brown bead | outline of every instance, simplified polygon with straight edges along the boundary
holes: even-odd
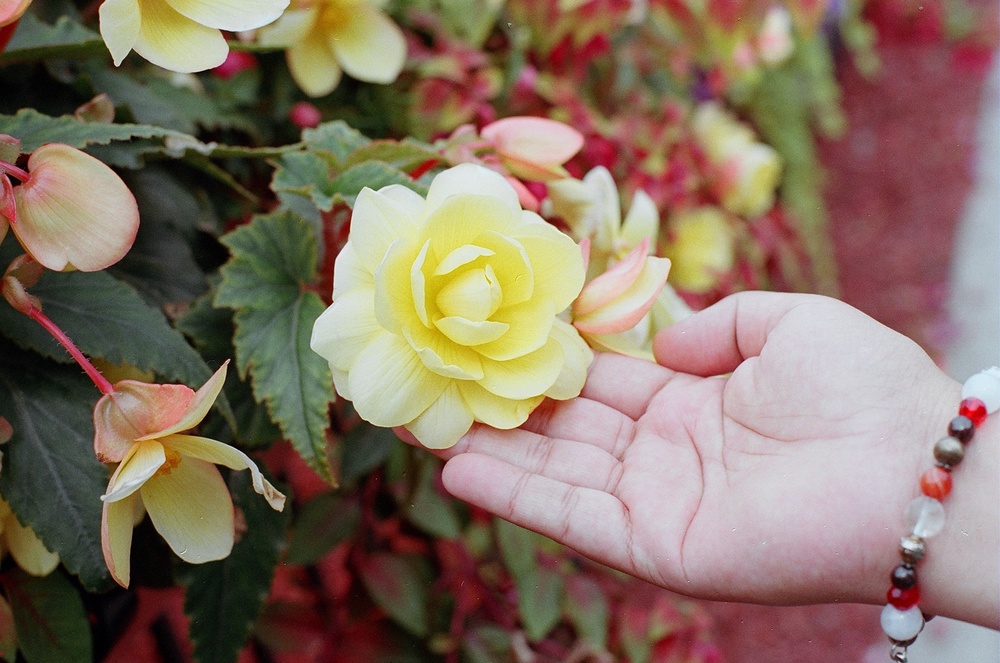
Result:
[[[949,436],[941,439],[936,444],[934,448],[934,454],[935,458],[940,465],[946,468],[950,468],[959,464],[964,457],[964,448],[962,444],[958,439]]]
[[[948,431],[949,436],[954,437],[964,444],[970,441],[975,431],[975,427],[971,419],[962,415],[960,415],[953,418],[949,424]]]
[[[904,563],[911,564],[915,564],[925,555],[925,544],[923,539],[915,535],[910,535],[902,538],[900,542],[899,552]]]
[[[903,590],[907,590],[911,589],[917,585],[917,576],[915,568],[911,565],[907,564],[901,564],[894,569],[891,575],[891,582],[893,586]]]

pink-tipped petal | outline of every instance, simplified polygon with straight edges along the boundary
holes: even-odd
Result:
[[[482,137],[492,142],[499,153],[504,156],[517,158],[529,163],[541,165],[554,165],[563,164],[575,155],[583,147],[584,137],[579,131],[561,122],[545,118],[522,116],[501,119],[484,127],[481,132]]]
[[[181,416],[171,425],[147,434],[137,439],[144,440],[157,438],[188,430],[198,425],[205,417],[221,391],[225,382],[229,360],[226,360],[223,364],[193,396]]]
[[[633,285],[638,278],[644,267],[650,242],[648,237],[641,242],[622,260],[587,284],[573,305],[573,313],[577,316],[585,316],[602,307],[621,295]]]
[[[115,384],[114,392],[105,395],[98,401],[94,411],[95,441],[95,453],[102,462],[120,462],[136,440],[153,432],[164,430],[181,419],[195,397],[195,391],[186,386],[153,384],[131,380],[123,380]]]
[[[574,324],[581,333],[596,335],[621,333],[634,327],[648,312],[665,286],[671,263],[667,258],[645,257],[642,271],[639,276],[627,290],[618,297],[593,313],[574,320]]]
[[[127,588],[130,581],[130,556],[133,527],[134,502],[140,500],[138,494],[134,494],[123,500],[115,502],[104,502],[102,513],[101,532],[102,552],[107,566],[113,579],[121,586]]]

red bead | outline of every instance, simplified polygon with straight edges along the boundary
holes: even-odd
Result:
[[[921,490],[923,494],[934,499],[941,500],[949,494],[952,488],[952,480],[951,473],[947,470],[941,467],[936,466],[929,469],[921,476],[920,481]]]
[[[987,412],[985,404],[979,399],[971,397],[961,401],[959,409],[959,414],[970,419],[976,427],[980,426],[987,416]]]
[[[918,604],[920,599],[919,587],[915,586],[913,588],[904,590],[893,586],[887,591],[887,602],[894,607],[901,610],[905,610]]]

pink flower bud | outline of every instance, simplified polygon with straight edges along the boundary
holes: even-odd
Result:
[[[298,129],[313,128],[319,125],[322,119],[321,111],[312,103],[304,101],[300,101],[292,106],[289,112],[289,119]]]
[[[222,64],[216,67],[211,70],[216,76],[224,80],[228,80],[239,73],[243,71],[254,69],[257,67],[257,61],[254,55],[245,51],[241,51],[231,50]]]
[[[0,0],[0,26],[5,26],[14,22],[20,18],[31,3],[31,0]]]
[[[492,143],[505,166],[515,177],[532,181],[544,181],[563,178],[568,175],[562,165],[580,151],[584,143],[583,135],[575,129],[558,121],[537,117],[509,117],[494,122],[482,128],[481,136]]]
[[[138,208],[133,195],[117,174],[101,161],[71,146],[53,143],[38,148],[28,159],[28,179],[12,189],[17,211],[11,227],[25,250],[46,268],[58,271],[77,269],[84,271],[101,270],[120,260],[132,246],[139,224]]]

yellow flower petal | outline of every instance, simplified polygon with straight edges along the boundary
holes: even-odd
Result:
[[[462,382],[457,384],[466,403],[472,411],[476,420],[498,429],[509,429],[514,428],[524,423],[532,411],[544,400],[544,395],[522,400],[512,400],[498,396],[486,390],[476,382]]]
[[[231,31],[243,31],[255,29],[275,21],[289,5],[289,0],[161,0],[171,6],[175,11],[196,22],[212,28]]]
[[[305,8],[294,8],[284,11],[279,18],[261,29],[258,34],[258,42],[261,46],[272,47],[282,47],[287,48],[292,46],[304,39],[315,24],[319,11],[316,6]]]
[[[492,317],[493,321],[509,325],[508,331],[497,340],[476,347],[476,351],[485,357],[494,360],[503,361],[513,359],[537,350],[547,342],[556,312],[548,301],[532,300],[525,303],[499,309]]]
[[[171,425],[138,438],[136,440],[148,440],[192,429],[202,421],[216,400],[224,385],[229,361],[227,359],[223,364],[195,394],[187,406],[180,419]]]
[[[362,264],[352,243],[348,242],[337,255],[334,266],[334,276],[333,299],[335,300],[340,296],[355,287],[374,288],[374,270],[369,270]]]
[[[222,559],[230,553],[234,540],[234,509],[227,487],[218,470],[213,464],[196,458],[181,456],[179,463],[168,472],[153,477],[142,486],[141,496],[153,525],[175,553],[185,561],[191,563],[201,563]]]
[[[139,35],[141,28],[141,15],[139,0],[104,0],[99,9],[99,18],[101,35],[112,56],[114,64],[118,66],[131,51]]]
[[[482,257],[495,255],[495,252],[489,249],[470,244],[466,244],[457,248],[452,251],[442,260],[438,264],[433,272],[435,276],[439,276],[451,273],[457,269]]]
[[[435,176],[429,188],[426,201],[428,209],[436,209],[452,196],[474,193],[490,199],[485,209],[503,207],[514,213],[519,213],[521,209],[517,194],[502,175],[478,165],[469,163],[465,163],[446,170]],[[470,243],[470,241],[449,243],[453,246]],[[496,229],[502,231],[509,228],[503,227]]]
[[[426,411],[405,426],[418,440],[424,446],[431,449],[442,449],[452,447],[470,429],[474,420],[471,410],[465,403],[457,383],[452,383]]]
[[[101,270],[120,260],[132,246],[139,224],[138,207],[132,194],[115,172],[98,159],[67,145],[54,143],[41,146],[30,155],[28,162],[29,180],[14,188],[18,219],[11,227],[26,250],[42,265],[56,271],[73,268],[83,271]]]
[[[438,331],[418,326],[404,330],[404,337],[428,369],[437,374],[445,377],[466,380],[480,379],[483,373],[481,356],[474,350],[455,343]]]
[[[249,456],[234,447],[209,438],[186,435],[173,435],[163,439],[162,442],[166,448],[171,449],[182,455],[225,466],[234,470],[242,470],[247,469],[251,472],[252,482],[255,492],[265,497],[273,509],[282,511],[286,497],[264,478],[258,467]]]
[[[474,321],[461,317],[445,317],[437,320],[434,325],[452,341],[464,346],[478,346],[498,339],[509,330],[510,326],[506,323],[490,321]]]
[[[364,419],[378,426],[389,427],[403,425],[413,420],[435,401],[448,385],[448,380],[425,367],[417,353],[402,337],[387,333],[379,335],[360,353],[351,369],[349,387],[356,411]]]
[[[347,370],[357,356],[374,338],[383,329],[374,315],[374,290],[358,288],[337,297],[332,305],[325,310],[315,322],[310,343],[311,348],[336,368]]]
[[[503,293],[503,306],[519,304],[531,298],[534,291],[534,272],[525,249],[517,240],[494,231],[487,231],[479,236],[476,241],[483,247],[492,251],[496,258],[490,258],[489,263],[493,268]]]
[[[499,362],[484,359],[484,377],[477,382],[488,391],[502,397],[514,400],[526,399],[542,395],[556,382],[563,368],[564,356],[561,343],[552,339],[535,351],[520,357]]]
[[[413,214],[414,210],[390,196],[365,188],[358,195],[353,210],[349,242],[353,247],[362,265],[375,275],[392,243],[401,238],[412,241],[419,232],[419,227]],[[419,249],[419,245],[413,249],[414,257]]]
[[[158,441],[150,440],[134,444],[128,451],[120,464],[111,477],[106,493],[100,498],[106,502],[116,502],[132,494],[138,490],[163,466],[167,459],[163,447]]]
[[[409,240],[401,238],[392,243],[388,248],[375,274],[374,305],[375,316],[382,328],[398,335],[403,327],[422,323],[418,316],[417,307],[414,301],[411,280],[411,269],[423,251]]]
[[[391,83],[396,79],[405,64],[407,49],[405,37],[399,27],[390,19],[382,13],[364,4],[360,4],[345,13],[343,22],[336,31],[328,35],[329,43],[344,71],[356,79],[374,83]]]
[[[101,529],[102,552],[107,566],[114,580],[123,587],[128,588],[130,580],[130,556],[133,526],[134,502],[140,501],[139,494],[133,494],[127,498],[114,502],[105,501],[103,505]]]
[[[478,245],[478,238],[491,231],[500,232],[511,227],[512,221],[519,212],[498,204],[492,199],[482,195],[466,193],[451,196],[432,209],[427,219],[424,231],[424,235],[430,238],[436,255],[443,256],[460,247],[467,245]]]
[[[330,93],[337,87],[342,77],[342,70],[334,54],[321,34],[310,32],[310,34],[293,45],[286,52],[286,60],[293,79],[303,92],[312,97],[320,97]]]
[[[577,397],[582,390],[586,380],[588,370],[594,358],[593,352],[575,328],[562,320],[556,318],[551,333],[551,338],[561,345],[564,357],[563,367],[555,383],[545,392],[545,396],[559,400],[566,400]]]
[[[448,280],[438,292],[435,300],[438,310],[446,317],[458,316],[473,321],[484,321],[498,308],[502,300],[502,293],[494,271],[489,264],[484,268],[470,268]]]
[[[141,28],[133,48],[138,54],[150,62],[165,69],[181,73],[199,72],[219,66],[227,57],[229,50],[224,37],[218,29],[205,26],[179,13],[162,0],[141,0]]]
[[[52,572],[59,563],[59,555],[49,551],[31,528],[21,525],[13,516],[7,521],[4,533],[4,537],[11,553],[18,565],[29,574],[36,576],[45,576]]]
[[[631,206],[621,226],[620,238],[627,247],[637,246],[644,239],[650,239],[650,250],[656,247],[658,239],[660,222],[659,213],[655,203],[648,194],[641,190],[637,190],[633,197]]]
[[[509,234],[524,246],[534,272],[534,288],[533,299],[540,299],[551,303],[557,313],[569,306],[578,295],[583,287],[585,276],[582,254],[580,248],[573,240],[550,224],[542,223],[525,223]],[[538,216],[524,211],[524,217],[530,218]]]

